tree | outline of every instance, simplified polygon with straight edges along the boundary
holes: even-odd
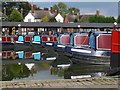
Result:
[[[75,15],[79,15],[80,10],[76,8],[69,8],[68,10],[69,14]]]
[[[75,18],[74,22],[78,22],[77,18],[76,20]]]
[[[114,17],[110,17],[98,16],[94,15],[96,16],[93,16],[89,17],[89,22],[92,23],[114,23],[116,21]]]
[[[116,21],[114,17],[106,17],[105,19],[105,23],[114,23]]]
[[[52,9],[56,11],[56,9],[58,13],[59,13],[64,17],[68,12],[68,8],[66,4],[62,2],[57,3],[59,4],[53,6]]]
[[[120,23],[120,14],[117,19],[117,23]]]
[[[23,17],[24,17],[28,14],[31,9],[31,4],[28,2],[12,2],[8,1],[10,2],[2,2],[2,8],[3,6],[2,11],[3,13],[4,11],[4,6],[6,9],[6,13],[7,11],[6,15],[9,16],[14,9],[17,8],[20,13],[21,11],[21,7],[23,10]],[[35,5],[34,4],[34,9],[37,10],[41,9]]]
[[[14,22],[19,22],[23,21],[23,18],[18,10],[14,9],[8,18],[9,21]]]
[[[53,17],[49,19],[49,22],[57,22],[55,18],[56,17]]]
[[[43,22],[48,22],[49,20],[48,16],[44,16],[42,19]]]

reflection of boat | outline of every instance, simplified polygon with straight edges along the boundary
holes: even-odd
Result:
[[[29,63],[25,64],[29,70],[33,69],[31,68],[36,64],[32,63],[27,64]]]
[[[60,64],[62,65],[57,65],[58,68],[64,68],[62,69],[70,67],[71,64]]]
[[[41,60],[41,52],[33,52],[35,53],[30,52],[18,51],[17,52],[11,51],[2,51],[2,58],[7,60],[8,59],[28,59]]]
[[[13,51],[2,51],[0,54],[3,61],[3,63],[9,63],[9,62],[13,63],[11,62],[16,63],[20,63],[18,62],[25,63],[29,62],[27,63],[37,61],[44,62],[49,61],[47,62],[51,61],[56,60],[56,57],[54,56],[50,56],[52,57],[48,56],[46,58],[46,53],[38,52],[34,52],[20,51],[15,51],[17,52]]]
[[[51,58],[46,58],[46,60],[55,60],[57,58],[55,57],[49,57]]]
[[[102,65],[92,64],[84,63],[80,62],[82,63],[73,64],[66,70],[65,75],[64,74],[65,79],[69,79],[72,77],[70,76],[74,76],[71,78],[82,78],[93,77],[97,77],[101,76],[99,77],[104,76],[106,75],[106,71],[110,70],[109,69],[109,65]]]

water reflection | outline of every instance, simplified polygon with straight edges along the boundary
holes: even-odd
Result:
[[[96,76],[101,76],[105,75],[105,72],[109,69],[109,65],[96,65],[81,63],[73,64],[70,58],[64,55],[64,53],[59,53],[59,54],[52,49],[48,47],[45,53],[40,52],[40,53],[36,52],[38,51],[31,52],[25,51],[21,53],[20,51],[20,55],[22,58],[23,59],[19,58],[19,53],[16,53],[16,51],[5,51],[7,52],[6,54],[1,52],[3,57],[3,62],[2,75],[2,79],[3,81],[20,80],[39,80],[56,79],[70,79],[72,75],[73,76],[90,75],[93,77]],[[35,53],[40,54],[41,54],[41,58],[39,61],[38,58],[36,55],[37,60],[34,60],[34,55]],[[56,60],[55,60],[48,62],[46,58],[50,58],[48,57],[56,57]],[[18,50],[17,52],[19,52]],[[33,52],[34,54],[32,54]],[[21,55],[22,53],[22,57]],[[6,62],[8,63],[5,63]]]
[[[30,70],[27,68],[28,67],[23,64],[19,65],[20,64],[10,64],[8,65],[4,65],[2,68],[2,80],[5,81],[10,81],[17,78],[19,79],[27,77],[30,75]]]
[[[70,66],[67,70],[65,70],[64,78],[67,78],[65,79],[70,78],[72,77],[70,76],[79,76],[90,75],[92,77],[96,77],[101,76],[99,77],[104,76],[105,76],[107,71],[109,70],[109,65],[98,65],[90,64],[81,63],[77,64],[74,64]]]
[[[90,75],[93,77],[96,76],[102,76],[106,74],[104,72],[109,69],[109,66],[93,65],[74,64],[67,68],[62,68],[54,66],[50,66],[53,64],[49,62],[42,62],[38,64],[30,63],[31,64],[26,63],[28,64],[13,64],[3,65],[2,72],[3,72],[2,75],[2,79],[3,81],[20,80],[39,80],[56,79],[70,79],[72,75],[73,76]]]

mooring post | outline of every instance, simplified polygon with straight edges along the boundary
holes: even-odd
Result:
[[[111,69],[115,69],[120,68],[120,33],[119,29],[118,31],[116,27],[117,25],[117,23],[114,23],[114,25],[112,33],[112,45],[111,52],[110,65]]]

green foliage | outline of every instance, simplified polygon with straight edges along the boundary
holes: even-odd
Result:
[[[25,17],[31,9],[31,4],[28,2],[2,2],[2,13],[4,11],[4,7],[6,7],[6,13],[7,11],[6,15],[9,16],[14,9],[17,8],[20,13],[22,7],[23,11],[23,17]],[[35,4],[34,7],[34,9],[37,10],[39,10],[39,6],[38,8]]]
[[[66,15],[67,14],[71,14],[74,15],[72,14],[76,15],[79,14],[79,9],[75,8],[68,8],[68,7],[65,3],[61,2],[57,3],[59,4],[53,6],[52,9],[52,10],[56,11],[62,15],[64,18]]]
[[[75,18],[74,22],[78,22],[77,18],[76,20]]]
[[[50,17],[49,22],[57,22],[55,18],[55,17],[51,18]]]
[[[114,17],[106,17],[105,19],[105,23],[114,23],[116,21]]]
[[[5,81],[9,81],[16,78],[23,78],[28,77],[31,73],[29,69],[23,64],[20,65],[16,64],[11,64],[3,66],[2,73],[3,71],[2,76],[2,80]]]
[[[81,23],[88,23],[89,21],[89,17],[84,17],[86,18],[82,18],[78,21]]]
[[[69,8],[68,13],[69,11],[69,14],[79,15],[79,11],[80,13],[79,9],[75,8]]]
[[[114,23],[115,22],[115,18],[114,17],[110,17],[98,16],[94,15],[96,16],[92,16],[89,18],[89,22],[92,23]]]
[[[23,21],[23,18],[18,10],[14,9],[8,18],[9,21],[14,22],[19,22]]]
[[[42,19],[42,22],[48,22],[49,20],[48,16],[44,16]]]
[[[67,8],[68,8],[66,4],[62,2],[60,2],[56,5],[54,5],[52,9],[54,10],[58,10],[56,11],[59,13],[64,17],[67,13]]]
[[[117,19],[117,23],[120,23],[120,14]]]

